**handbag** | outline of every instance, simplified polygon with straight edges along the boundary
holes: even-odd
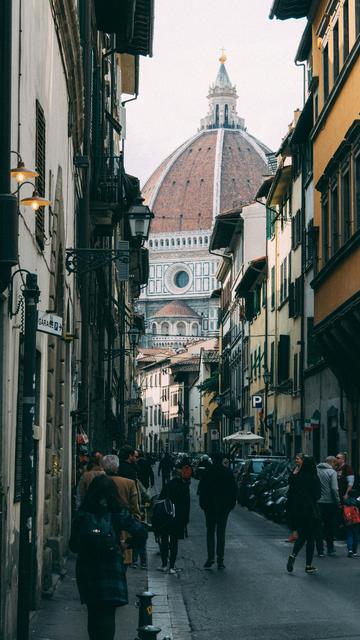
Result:
[[[343,506],[343,515],[346,527],[347,526],[348,526],[356,524],[360,524],[360,514],[358,508],[355,506]]]
[[[77,434],[76,435],[76,441],[77,445],[86,445],[89,443],[89,439],[87,435],[82,427],[79,427],[79,430]]]

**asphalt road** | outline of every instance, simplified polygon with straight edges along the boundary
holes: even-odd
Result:
[[[193,480],[191,520],[188,539],[181,541],[177,565],[185,569],[179,578],[194,640],[223,640],[227,639],[246,640],[346,640],[360,640],[359,594],[360,590],[360,559],[348,559],[344,542],[337,544],[337,557],[313,558],[319,572],[315,575],[305,575],[305,553],[303,549],[296,561],[293,575],[286,572],[286,562],[292,545],[284,543],[288,533],[284,527],[268,521],[259,515],[237,506],[230,516],[227,531],[224,571],[202,569],[206,558],[206,545],[204,515],[198,506],[195,491],[198,483]]]

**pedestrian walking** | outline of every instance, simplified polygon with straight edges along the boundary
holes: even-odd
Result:
[[[169,481],[171,476],[171,472],[174,466],[171,456],[168,451],[163,456],[160,461],[158,469],[158,476],[162,475],[162,489],[165,485]]]
[[[341,452],[336,455],[336,468],[338,479],[339,492],[341,503],[348,498],[352,489],[354,485],[355,478],[353,470],[351,466],[347,464],[346,453]]]
[[[103,457],[102,462],[102,467],[109,478],[110,476],[115,485],[118,493],[118,498],[121,505],[129,510],[130,514],[140,521],[141,519],[137,486],[135,481],[118,475],[119,469],[119,459],[117,455],[111,454]]]
[[[119,466],[118,475],[135,481],[138,479],[136,463],[138,458],[138,453],[132,446],[126,445],[120,449],[119,456]]]
[[[330,557],[336,554],[334,545],[336,518],[340,505],[338,482],[337,473],[335,469],[337,459],[333,456],[328,456],[324,462],[317,465],[317,471],[321,485],[321,495],[318,502],[320,511],[321,525],[316,541],[317,551],[320,558],[324,555],[324,540],[325,538],[327,549],[327,553]]]
[[[160,549],[162,565],[159,570],[163,572],[169,571],[170,575],[177,573],[176,562],[178,551],[178,541],[184,539],[185,535],[185,531],[189,522],[190,508],[190,501],[189,488],[182,478],[181,474],[182,470],[181,464],[175,466],[173,473],[173,478],[165,485],[158,499],[171,501],[175,508],[175,516],[167,519],[161,531],[157,532],[160,536]]]
[[[103,456],[100,452],[94,450],[91,454],[85,470],[83,472],[80,479],[79,484],[79,491],[80,503],[84,498],[89,487],[92,481],[96,476],[101,475],[105,473],[101,463]]]
[[[138,478],[146,490],[154,486],[154,482],[155,482],[153,470],[151,465],[149,461],[145,456],[143,452],[137,449],[138,456],[136,466]]]
[[[117,490],[113,481],[104,474],[95,477],[89,486],[85,497],[73,523],[70,540],[70,549],[77,554],[76,576],[81,602],[87,604],[88,614],[88,632],[90,640],[113,640],[115,633],[115,618],[116,608],[128,604],[127,582],[121,547],[126,547],[126,541],[121,538],[121,531],[125,530],[130,532],[135,542],[139,545],[145,542],[147,534],[146,528],[129,514],[128,510],[123,508],[119,501]]]
[[[224,561],[225,539],[226,527],[229,514],[236,504],[236,487],[234,477],[232,473],[228,467],[229,463],[229,458],[219,452],[213,456],[213,464],[208,467],[202,474],[199,485],[199,500],[201,509],[205,512],[207,535],[207,559],[204,565],[206,569],[210,568],[214,563],[215,559],[215,533],[216,535],[216,549],[217,565],[218,569],[225,569]]]
[[[290,475],[288,498],[288,504],[291,510],[294,524],[298,533],[298,537],[294,545],[292,553],[288,558],[287,569],[291,573],[293,570],[295,559],[306,542],[306,560],[305,571],[309,574],[313,574],[318,570],[312,565],[315,543],[315,537],[319,526],[320,518],[320,514],[318,504],[321,494],[321,484],[318,476],[315,462],[312,457],[304,456],[302,464],[297,474]]]
[[[355,476],[352,468],[347,462],[346,454],[340,451],[336,456],[336,467],[338,479],[340,499],[342,507],[343,521],[346,533],[347,553],[349,558],[354,558],[358,556],[357,550],[358,546],[359,527],[358,516],[358,510],[352,496],[352,492],[355,480]]]
[[[287,517],[287,521],[290,528],[291,532],[286,542],[292,543],[296,541],[298,537],[294,522],[295,516],[291,510],[291,506],[288,501],[286,507]],[[297,475],[301,468],[302,462],[303,464],[304,454],[300,452],[295,455],[295,465],[292,471],[292,475]]]

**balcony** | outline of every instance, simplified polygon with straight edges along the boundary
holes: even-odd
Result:
[[[91,201],[90,210],[92,223],[96,228],[98,235],[111,235],[113,223],[113,218],[119,215],[123,201],[124,185],[124,175],[121,156],[98,156],[94,158],[93,167],[93,175],[91,189]]]

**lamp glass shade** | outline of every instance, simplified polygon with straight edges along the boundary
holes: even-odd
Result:
[[[148,206],[141,204],[136,204],[130,208],[128,214],[128,219],[130,227],[131,235],[135,238],[141,238],[146,240],[149,234],[151,219],[155,216],[150,210]]]
[[[17,167],[12,168],[10,172],[10,176],[16,180],[20,184],[26,180],[35,178],[39,176],[39,174],[37,171],[26,168],[23,161],[19,161]]]
[[[137,346],[139,341],[140,333],[139,329],[135,327],[133,327],[129,329],[128,334],[130,343],[133,347]]]
[[[40,196],[37,191],[34,191],[31,197],[25,198],[20,201],[21,204],[25,206],[29,206],[33,208],[34,211],[38,210],[40,207],[44,207],[50,205],[51,201],[45,198]]]

